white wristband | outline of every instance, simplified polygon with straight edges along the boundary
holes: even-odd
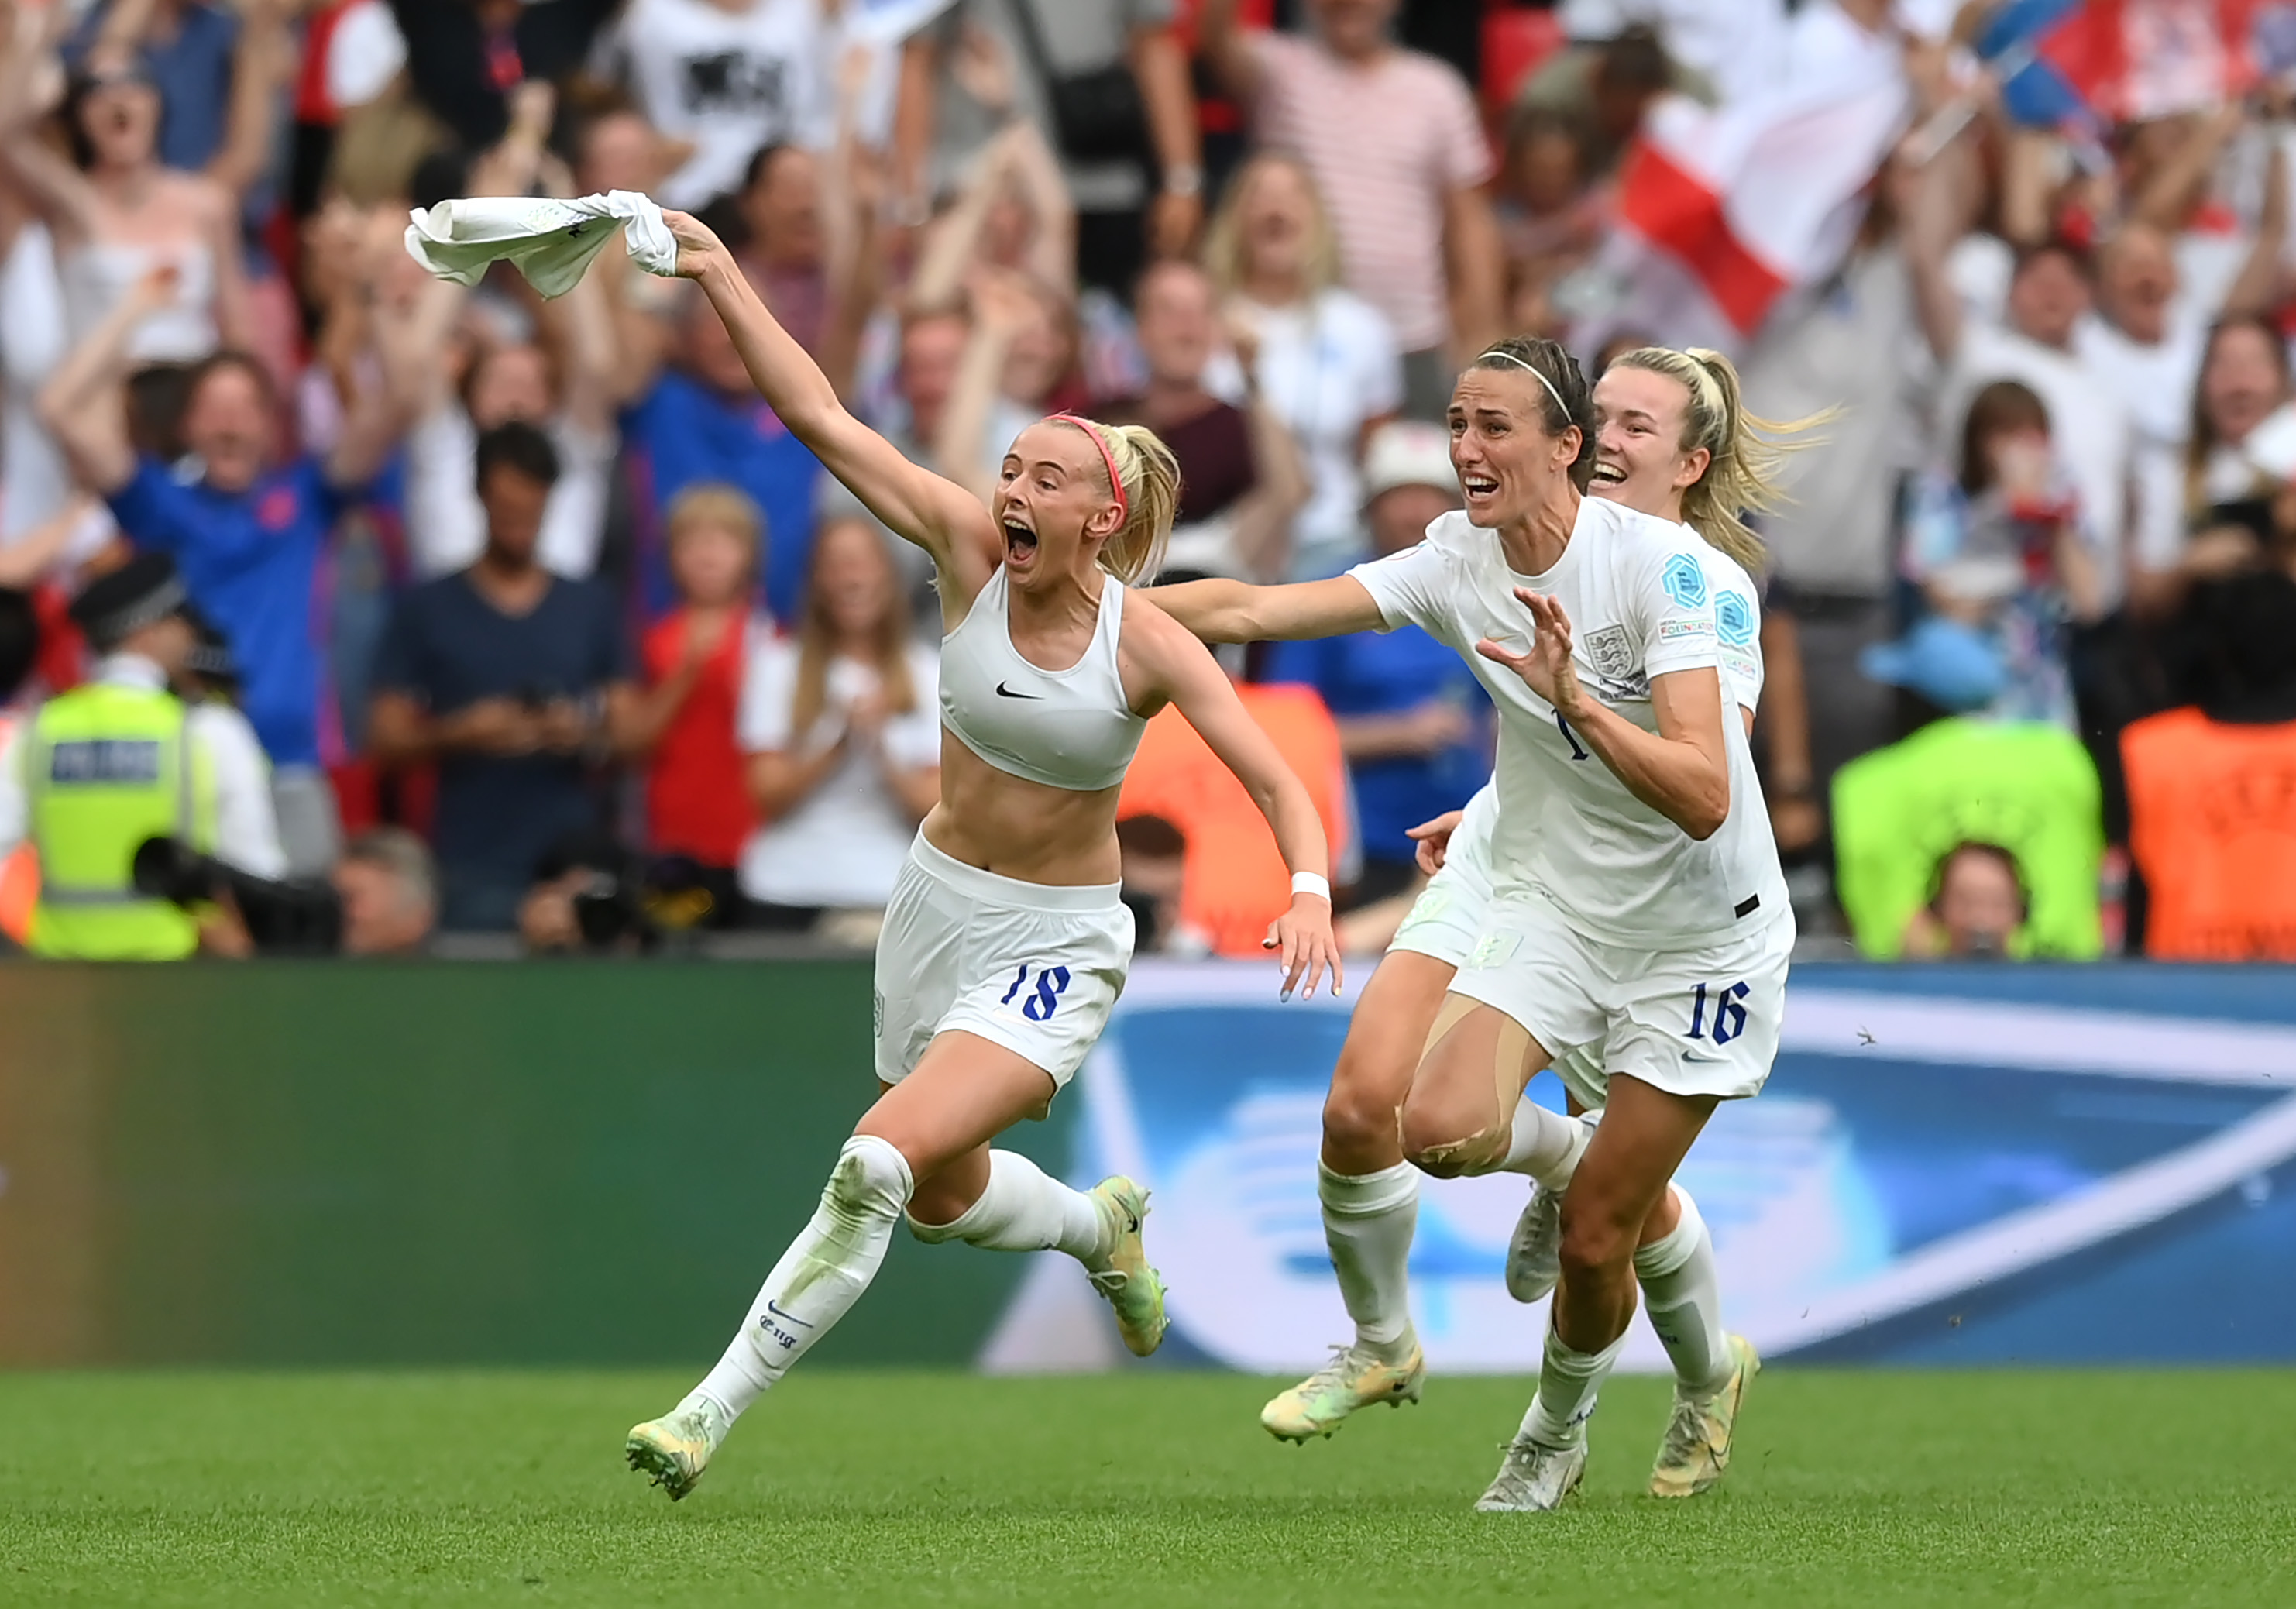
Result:
[[[1292,874],[1292,891],[1295,895],[1307,894],[1317,897],[1328,903],[1332,901],[1332,890],[1328,879],[1320,874],[1310,872],[1299,872]]]

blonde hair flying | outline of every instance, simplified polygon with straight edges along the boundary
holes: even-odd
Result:
[[[1780,482],[1787,454],[1819,444],[1808,434],[1836,416],[1831,409],[1792,422],[1773,422],[1752,415],[1743,407],[1740,378],[1731,361],[1720,352],[1699,347],[1683,350],[1645,346],[1613,358],[1612,366],[1644,370],[1672,379],[1684,387],[1688,398],[1680,449],[1707,449],[1710,460],[1702,478],[1682,492],[1684,519],[1703,539],[1757,577],[1766,562],[1765,545],[1746,522],[1745,515],[1773,510],[1788,497]]]

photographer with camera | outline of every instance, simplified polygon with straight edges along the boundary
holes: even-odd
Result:
[[[629,751],[634,694],[627,650],[613,598],[596,584],[554,577],[535,556],[545,508],[560,468],[551,439],[533,425],[514,420],[482,433],[476,450],[478,495],[488,522],[486,546],[473,565],[411,590],[398,605],[378,658],[370,742],[376,760],[390,768],[436,763],[439,781],[432,840],[441,874],[439,926],[454,932],[512,931],[538,863],[554,844],[604,819],[596,768]]]
[[[263,756],[245,719],[226,704],[186,703],[173,692],[200,645],[184,584],[165,554],[144,554],[90,584],[72,603],[70,613],[101,658],[91,682],[49,700],[0,751],[0,858],[27,839],[36,847],[42,879],[28,948],[42,956],[79,959],[181,959],[201,948],[202,918],[139,887],[135,858],[148,839],[168,839],[255,878],[277,878],[286,870]]]

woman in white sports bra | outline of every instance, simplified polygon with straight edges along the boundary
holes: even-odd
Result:
[[[1294,878],[1294,901],[1269,930],[1286,996],[1341,977],[1331,922],[1327,846],[1309,795],[1249,715],[1206,648],[1125,584],[1152,571],[1177,505],[1177,466],[1153,433],[1059,415],[1023,429],[1006,455],[990,506],[917,465],[846,412],[817,365],[773,319],[713,233],[688,216],[668,211],[683,275],[700,282],[777,416],[889,527],[932,554],[943,607],[941,800],[925,818],[888,909],[876,961],[876,1071],[883,1090],[842,1150],[814,1218],[775,1267],[725,1358],[673,1411],[629,1433],[627,1461],[679,1498],[697,1482],[733,1421],[840,1318],[871,1281],[902,1218],[918,1238],[1017,1251],[1060,1248],[1081,1260],[1136,1355],[1153,1351],[1165,1330],[1162,1288],[1141,1244],[1146,1192],[1122,1177],[1078,1193],[989,1142],[1018,1121],[1041,1115],[1090,1050],[1122,985],[1132,947],[1132,919],[1120,902],[1116,796],[1148,715],[1174,703],[1262,806]]]

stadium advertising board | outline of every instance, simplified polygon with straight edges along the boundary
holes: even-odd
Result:
[[[1727,1320],[1774,1358],[1913,1363],[2174,1362],[2296,1358],[2296,1285],[2268,1275],[2296,1240],[2296,988],[2284,970],[2165,967],[1836,968],[1796,973],[1776,1070],[1760,1098],[1723,1105],[1681,1173],[1716,1234]],[[1084,1107],[1076,1178],[1130,1171],[1155,1190],[1149,1244],[1172,1290],[1168,1357],[1277,1374],[1311,1369],[1349,1333],[1324,1244],[1315,1187],[1320,1103],[1347,1024],[1346,1005],[1277,1006],[1267,967],[1141,967],[1077,1090]],[[1500,1269],[1526,1183],[1504,1177],[1425,1183],[1412,1264],[1415,1325],[1438,1371],[1535,1370],[1544,1318],[1505,1296]],[[1071,1269],[1035,1272],[983,1356],[998,1370],[1092,1367],[1116,1361]],[[1624,1367],[1663,1368],[1657,1340],[1636,1320]],[[1560,1104],[1550,1075],[1533,1096]]]

